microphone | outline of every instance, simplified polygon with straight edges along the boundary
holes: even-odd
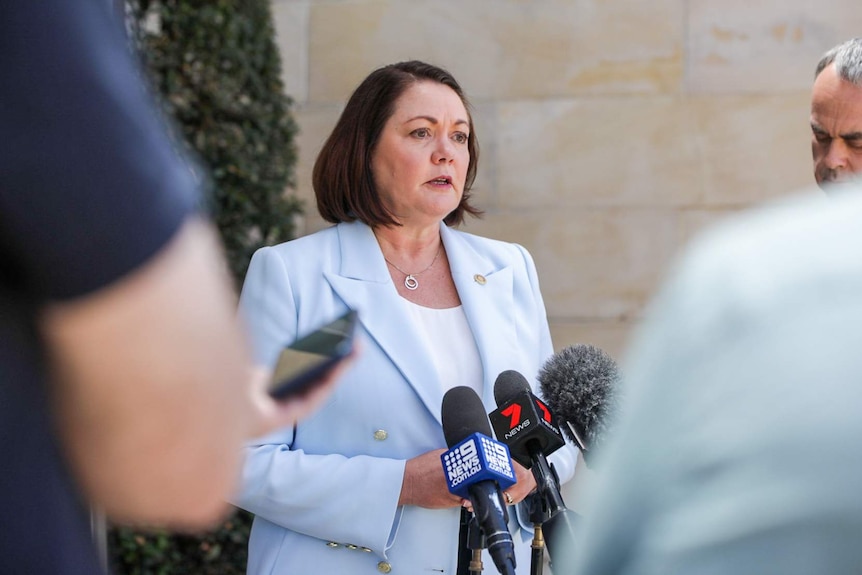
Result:
[[[553,410],[567,424],[563,428],[567,436],[575,442],[581,450],[585,463],[590,467],[590,457],[604,442],[619,406],[619,385],[621,376],[614,360],[601,349],[585,344],[577,344],[566,348],[549,358],[540,370],[538,380],[543,396]]]
[[[546,541],[552,564],[574,540],[576,514],[566,508],[560,490],[558,477],[547,461],[547,457],[565,444],[554,415],[545,403],[534,395],[525,377],[517,371],[509,370],[500,373],[495,382],[494,393],[498,408],[489,415],[498,438],[508,445],[513,458],[532,471],[537,484],[535,496],[532,496],[531,515],[535,530],[532,563],[534,572],[541,572],[542,550]]]
[[[494,386],[494,395],[498,408],[489,415],[496,436],[509,447],[511,457],[526,468],[531,469],[538,457],[546,457],[565,444],[554,415],[547,405],[534,395],[525,377],[517,371],[509,370],[499,373]]]
[[[487,542],[487,548],[500,575],[515,575],[516,562],[513,542],[508,529],[508,514],[500,491],[515,484],[516,480],[507,446],[491,438],[491,429],[481,400],[471,387],[458,386],[446,391],[442,403],[442,421],[444,435],[449,449],[440,456],[450,492],[471,501],[475,517],[479,524]]]
[[[560,494],[558,479],[548,464],[547,457],[565,444],[554,415],[547,405],[534,395],[525,377],[517,371],[508,370],[499,374],[494,384],[494,394],[498,409],[492,412],[489,417],[497,437],[509,447],[512,458],[526,468],[531,469],[537,484],[537,490],[548,504],[548,513],[552,515],[565,507]]]

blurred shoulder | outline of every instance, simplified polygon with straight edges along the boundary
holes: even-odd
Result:
[[[786,316],[794,310],[840,306],[862,293],[862,266],[859,261],[862,245],[862,193],[826,197],[818,189],[750,209],[728,218],[697,236],[672,265],[662,288],[646,313],[678,330],[681,323],[688,333],[737,333],[743,326],[775,320]]]
[[[759,286],[764,289],[780,289],[790,283],[856,272],[861,266],[853,265],[862,250],[862,192],[862,188],[826,197],[819,189],[809,189],[784,199],[759,206],[730,217],[698,236],[684,252],[678,268],[688,276],[711,281],[722,280],[715,287],[731,286],[739,283]]]

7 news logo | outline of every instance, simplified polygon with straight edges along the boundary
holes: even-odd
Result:
[[[515,402],[504,409],[500,411],[501,414],[510,418],[510,422],[509,426],[510,430],[517,432],[522,428],[531,425],[528,418],[523,421],[521,419],[523,409],[520,403]],[[548,423],[553,422],[549,408],[543,402],[534,397],[534,402],[539,409],[543,420]]]

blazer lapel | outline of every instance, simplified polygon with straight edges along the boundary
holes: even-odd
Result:
[[[515,326],[510,319],[510,311],[513,307],[513,274],[510,267],[498,267],[490,259],[476,251],[472,245],[466,241],[464,236],[442,225],[441,231],[455,284],[468,322],[476,342],[483,368],[483,402],[488,412],[497,408],[493,393],[493,385],[500,371],[508,368],[508,358],[517,354]]]
[[[342,258],[339,272],[325,273],[327,280],[338,295],[351,307],[359,312],[359,320],[369,335],[379,346],[413,388],[433,417],[439,422],[443,394],[430,353],[413,323],[409,318],[408,302],[400,296],[392,283],[390,275],[378,243],[371,229],[363,224],[356,222],[338,224],[339,245]]]
[[[444,388],[437,378],[434,363],[423,339],[409,318],[408,302],[397,293],[377,241],[369,227],[360,223],[338,224],[339,245],[342,258],[339,271],[325,274],[334,291],[351,307],[359,311],[359,319],[371,338],[377,343],[413,388],[434,418],[439,421]],[[510,267],[498,268],[492,261],[480,253],[460,234],[441,224],[441,234],[457,291],[479,352],[484,374],[482,401],[489,412],[497,408],[493,393],[493,385],[500,371],[508,368],[507,358],[516,354],[516,331],[508,312],[513,306],[513,275]]]

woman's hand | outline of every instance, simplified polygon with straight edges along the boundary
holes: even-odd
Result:
[[[513,461],[512,463],[516,478],[516,484],[502,492],[504,502],[508,505],[514,505],[520,502],[536,488],[536,484],[535,479],[531,472],[518,463]],[[472,512],[472,503],[468,498],[461,501],[462,506]]]
[[[437,449],[420,455],[407,461],[398,505],[414,505],[431,509],[441,509],[461,505],[472,512],[472,503],[467,499],[462,499],[449,492],[440,456],[447,450]],[[503,493],[505,502],[510,506],[519,503],[537,487],[532,472],[516,462],[512,462],[517,482]]]
[[[440,456],[447,450],[443,449],[436,449],[422,454],[407,461],[405,468],[401,492],[399,499],[399,505],[412,505],[432,509],[440,509],[458,506],[462,503],[461,498],[449,492]]]
[[[537,486],[535,479],[531,471],[527,469],[517,462],[513,461],[513,468],[516,478],[516,484],[503,492],[505,502],[509,505],[517,504],[527,497]]]

